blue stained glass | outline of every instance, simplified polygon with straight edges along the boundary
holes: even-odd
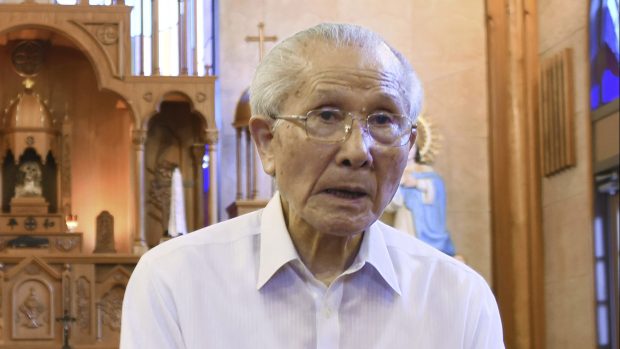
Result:
[[[597,109],[600,105],[600,86],[598,85],[592,84],[590,92],[591,110],[593,110]]]
[[[620,97],[620,86],[619,88],[620,81],[619,77],[611,72],[608,68],[603,72],[602,81],[602,104],[606,104]]]

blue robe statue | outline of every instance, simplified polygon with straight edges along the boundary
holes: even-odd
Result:
[[[403,197],[405,206],[412,213],[417,237],[421,240],[447,254],[451,256],[455,255],[455,249],[449,233],[446,227],[446,196],[445,187],[442,178],[434,172],[415,172],[408,175],[413,176],[418,182],[425,181],[430,181],[434,191],[434,201],[427,203],[424,202],[424,191],[417,187],[407,187],[401,185],[400,189]]]

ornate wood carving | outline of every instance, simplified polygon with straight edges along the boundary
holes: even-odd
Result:
[[[102,297],[101,301],[101,305],[103,313],[103,324],[109,327],[109,329],[116,332],[120,332],[121,318],[122,303],[124,295],[125,289],[120,286],[114,286]]]
[[[114,244],[114,219],[112,215],[107,211],[103,211],[97,216],[96,239],[96,246],[94,252],[97,253],[115,253],[116,251]]]
[[[120,34],[121,23],[117,22],[80,22],[71,20],[70,22],[82,29],[92,38],[103,52],[112,71],[115,77],[120,78],[124,77],[124,72],[122,50],[122,41],[123,37]]]
[[[52,286],[46,280],[39,278],[30,278],[15,284],[12,293],[13,315],[14,322],[12,325],[13,330],[12,335],[12,339],[49,339],[54,337],[54,318],[55,318]]]
[[[77,324],[81,332],[90,333],[91,325],[91,290],[90,281],[86,277],[82,276],[76,280],[77,308],[76,310],[77,314]]]

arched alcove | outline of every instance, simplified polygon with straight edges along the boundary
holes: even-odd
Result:
[[[53,201],[50,206],[50,212],[78,214],[79,231],[84,233],[84,251],[93,251],[95,243],[96,216],[102,211],[107,210],[115,217],[116,250],[128,253],[131,249],[132,226],[135,222],[132,192],[132,151],[131,131],[135,118],[125,99],[116,92],[100,88],[92,57],[78,46],[75,40],[58,31],[37,26],[29,27],[22,26],[12,31],[6,31],[0,34],[0,74],[3,78],[0,94],[0,107],[5,108],[23,89],[22,84],[24,77],[19,74],[12,63],[15,46],[25,41],[35,41],[43,48],[41,63],[37,73],[30,78],[34,83],[33,89],[47,105],[52,115],[54,128],[61,134],[59,141],[59,158],[44,166],[44,173],[51,166],[60,166],[60,178],[49,178],[60,185],[61,191],[46,193]],[[3,191],[3,210],[5,198],[8,194]],[[3,186],[7,180],[3,177]]]
[[[185,218],[188,232],[202,227],[205,223],[203,209],[204,196],[202,173],[202,158],[205,149],[204,138],[204,119],[200,114],[193,110],[190,101],[184,98],[182,94],[174,93],[166,95],[159,107],[159,112],[149,119],[145,151],[146,222],[146,234],[147,244],[151,247],[159,243],[162,236],[166,235],[170,213],[170,204],[172,172],[175,168],[179,168],[182,178]]]

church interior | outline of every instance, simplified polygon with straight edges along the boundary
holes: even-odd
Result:
[[[248,88],[258,62],[276,42],[320,22],[344,22],[362,25],[379,33],[410,60],[424,86],[425,98],[416,153],[408,171],[434,175],[401,182],[402,189],[381,219],[423,239],[426,223],[419,221],[409,201],[420,190],[419,200],[440,209],[442,220],[431,225],[447,234],[448,244],[438,248],[469,265],[488,281],[497,299],[502,319],[506,349],[620,348],[619,206],[618,179],[620,160],[619,37],[618,0],[563,1],[557,0],[386,1],[352,0],[298,2],[289,0],[231,1],[205,0],[0,0],[0,198],[0,348],[118,348],[123,292],[140,255],[166,240],[265,206],[275,189],[272,179],[263,173],[248,131],[250,112]]]

